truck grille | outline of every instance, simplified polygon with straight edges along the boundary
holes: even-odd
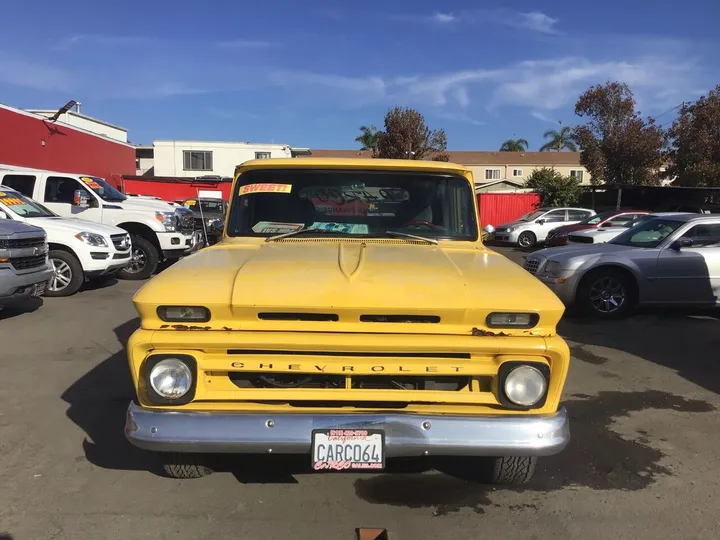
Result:
[[[581,236],[577,235],[571,235],[569,238],[570,241],[580,243],[594,243],[594,241],[592,237]]]
[[[176,221],[177,229],[184,234],[191,234],[195,229],[195,219],[192,213],[182,213],[180,214],[176,214]]]
[[[525,260],[524,268],[530,273],[534,275],[537,271],[539,266],[539,261],[534,259],[529,259],[529,258]]]
[[[116,235],[111,235],[111,239],[115,249],[119,251],[123,251],[129,248],[129,243],[128,239],[129,239],[127,234],[114,234]]]
[[[20,257],[10,258],[9,261],[12,266],[17,270],[26,270],[43,266],[46,264],[46,255],[39,255],[41,256]]]
[[[45,237],[36,237],[34,238],[10,239],[0,239],[0,249],[19,249],[37,247],[42,247],[45,243]]]

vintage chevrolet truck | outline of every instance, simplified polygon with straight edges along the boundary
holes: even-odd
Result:
[[[126,347],[137,396],[127,411],[125,434],[132,444],[162,455],[165,473],[173,477],[199,477],[211,472],[208,454],[307,454],[313,470],[381,470],[389,457],[447,456],[493,483],[523,483],[531,480],[537,457],[560,452],[569,441],[568,414],[559,404],[569,365],[569,348],[555,330],[565,308],[557,297],[528,272],[482,244],[472,171],[455,164],[414,160],[306,158],[249,161],[237,168],[221,242],[183,259],[144,285],[132,299],[142,321]]]

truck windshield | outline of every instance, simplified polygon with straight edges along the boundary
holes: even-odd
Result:
[[[656,248],[661,242],[686,222],[657,218],[655,219],[650,219],[622,233],[608,243],[613,244],[635,247],[650,248]]]
[[[58,215],[18,192],[10,191],[0,191],[0,204],[5,208],[17,215],[24,218],[49,217],[54,217]]]
[[[128,198],[119,191],[107,183],[104,179],[97,177],[90,177],[84,176],[79,178],[86,187],[90,189],[106,202],[122,202]]]
[[[306,169],[296,170],[277,169],[250,171],[242,174],[236,184],[231,204],[227,232],[228,236],[244,236],[265,237],[308,229],[306,237],[315,233],[319,236],[385,237],[392,233],[414,234],[437,239],[464,240],[476,240],[478,232],[475,216],[474,195],[469,183],[465,178],[450,174],[396,171],[375,171]]]

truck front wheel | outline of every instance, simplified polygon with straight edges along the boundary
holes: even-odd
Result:
[[[161,456],[163,460],[163,475],[170,478],[183,479],[194,479],[203,477],[212,474],[212,469],[205,465],[203,457],[201,455],[189,453],[163,453]]]
[[[159,262],[159,253],[154,244],[142,236],[132,235],[132,244],[131,261],[129,265],[121,270],[118,274],[119,279],[132,280],[143,280],[149,278],[157,269]]]
[[[84,282],[84,275],[82,267],[77,258],[72,254],[62,250],[50,250],[48,256],[53,269],[53,273],[44,296],[51,297],[65,297],[75,294],[80,288]]]
[[[528,483],[532,478],[536,467],[537,457],[525,456],[478,457],[466,457],[454,458],[452,465],[452,471],[462,477],[485,484],[512,485],[519,485]]]

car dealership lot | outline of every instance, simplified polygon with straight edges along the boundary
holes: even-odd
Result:
[[[521,489],[490,488],[465,480],[452,461],[439,463],[414,460],[392,463],[388,474],[310,474],[307,459],[273,457],[222,459],[217,474],[200,480],[177,481],[152,474],[152,457],[129,446],[123,435],[124,411],[133,394],[122,344],[139,324],[130,300],[139,283],[120,282],[61,299],[44,299],[41,308],[26,313],[0,312],[0,532],[16,540],[54,538],[136,538],[351,539],[355,527],[387,527],[393,539],[446,538],[538,538],[553,534],[561,538],[718,538],[720,531],[714,514],[720,492],[720,359],[720,312],[644,313],[625,321],[606,322],[568,318],[559,330],[572,346],[574,356],[564,400],[572,418],[572,443],[562,454],[541,460],[533,483]],[[521,252],[497,247],[515,261],[521,262]]]

